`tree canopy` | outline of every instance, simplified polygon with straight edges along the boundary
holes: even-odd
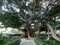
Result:
[[[52,36],[57,40],[59,40],[60,38],[59,38],[56,36],[55,35],[53,30],[55,29],[52,27],[56,26],[56,17],[58,16],[59,18],[60,14],[60,1],[58,0],[0,0],[0,21],[4,23],[3,24],[6,26],[4,27],[9,27],[18,28],[22,26],[24,26],[25,30],[25,34],[27,32],[28,33],[29,32],[31,36],[36,33],[34,32],[39,28],[40,28],[41,25],[43,27],[44,25],[44,29],[46,25],[50,30],[52,32]]]
[[[17,26],[15,27],[20,27],[20,25],[24,24],[22,23],[27,23],[27,22],[31,24],[33,20],[33,24],[36,19],[38,22],[39,23],[43,23],[47,21],[53,21],[53,18],[57,16],[58,13],[59,15],[60,11],[59,9],[60,7],[59,0],[54,2],[55,1],[44,0],[46,1],[40,0],[42,1],[38,0],[2,0],[0,1],[1,3],[0,7],[1,6],[0,8],[2,13],[3,14],[0,14],[1,19],[0,17],[0,19],[3,23],[4,25],[13,27]],[[56,4],[54,3],[57,2]],[[41,20],[42,20],[42,21],[41,22]]]

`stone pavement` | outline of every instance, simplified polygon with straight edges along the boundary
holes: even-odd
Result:
[[[35,44],[34,39],[29,40],[25,39],[21,39],[21,41],[20,45],[36,45],[36,42]]]

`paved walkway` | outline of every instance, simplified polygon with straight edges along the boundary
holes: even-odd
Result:
[[[36,45],[36,42],[35,44],[34,39],[29,40],[25,39],[21,39],[21,41],[20,45]]]

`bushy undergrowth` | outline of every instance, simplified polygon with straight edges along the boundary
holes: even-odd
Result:
[[[19,45],[20,43],[20,38],[18,37],[12,36],[14,37],[7,37],[1,36],[0,39],[0,45]],[[35,38],[36,45],[60,45],[60,42],[57,41],[53,39],[53,38],[47,41],[44,41],[44,39],[39,37]]]
[[[20,39],[16,37],[17,38],[13,37],[11,38],[2,36],[1,38],[0,36],[0,45],[19,45],[20,41]]]
[[[43,41],[45,40],[41,39],[38,37],[39,38],[35,38],[36,45],[60,45],[60,42],[53,39],[47,40],[49,41]]]

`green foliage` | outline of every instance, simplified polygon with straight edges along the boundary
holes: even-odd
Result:
[[[4,27],[10,27],[17,28],[21,26],[23,22],[19,19],[18,14],[19,13],[7,13],[3,14],[0,14],[0,21],[4,23],[3,24],[6,26]]]
[[[53,16],[57,16],[58,13],[59,15],[60,11],[60,8],[59,10],[60,6],[60,5],[56,5],[58,6],[55,6],[50,10],[46,13],[46,16],[52,17]]]
[[[17,39],[9,41],[5,44],[3,45],[19,45],[20,41],[19,43],[19,39]]]
[[[12,40],[7,37],[0,37],[0,45],[19,45],[20,41],[20,39],[18,38],[12,39]]]
[[[43,45],[43,43],[41,39],[37,38],[35,38],[36,45]]]
[[[60,45],[60,42],[59,42],[55,40],[53,40],[45,41],[39,38],[35,38],[36,45]]]
[[[59,31],[60,29],[60,21],[57,21],[56,23],[56,27]]]
[[[9,39],[5,37],[0,37],[0,45],[3,45],[8,42]]]
[[[44,42],[44,45],[47,45],[45,44],[50,45],[60,45],[60,42],[59,42],[55,40],[50,40],[46,42]]]
[[[42,16],[39,14],[36,15],[36,12],[32,10],[36,10],[38,8],[39,8],[37,12],[39,12],[40,13],[41,10],[39,10],[39,9],[41,9],[41,5],[38,3],[35,5],[35,2],[29,4],[29,6],[26,6],[26,3],[23,3],[22,0],[18,0],[18,1],[16,0],[13,1],[12,0],[8,0],[9,3],[8,4],[10,4],[10,3],[13,4],[15,2],[16,5],[19,7],[20,10],[19,14],[24,20],[27,20],[31,18],[31,20],[39,20],[41,24],[42,23],[42,24],[45,24],[45,21],[47,23],[47,22],[52,20],[52,18],[50,18],[56,16],[58,13],[60,13],[60,9],[59,8],[60,8],[60,5],[56,5],[56,6],[51,5],[54,7],[51,10],[47,10],[47,12],[43,14]],[[9,12],[10,13],[0,14],[0,21],[2,21],[3,23],[6,27],[13,27],[13,28],[17,28],[20,27],[24,22],[20,20],[21,18],[18,16],[18,13],[11,13]],[[32,14],[30,15],[30,14],[25,14],[25,12],[23,11],[25,9],[26,11],[31,10],[31,12],[34,12],[33,14],[34,16],[32,17]],[[40,2],[40,0],[36,0],[36,2]],[[21,5],[20,3],[22,3]],[[6,7],[6,8],[8,8]],[[36,8],[36,7],[38,7]],[[39,16],[37,17],[37,16]],[[27,0],[28,1],[28,0]],[[44,11],[44,10],[43,10]],[[40,15],[40,16],[39,15]],[[31,16],[31,17],[30,16]],[[40,16],[41,16],[41,17]],[[29,21],[30,21],[30,20]]]

